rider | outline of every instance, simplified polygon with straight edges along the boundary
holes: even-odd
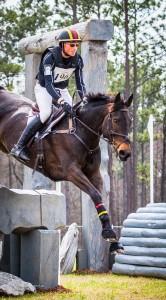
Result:
[[[52,48],[47,48],[42,57],[41,62],[39,67],[39,71],[36,77],[37,81],[35,88],[35,95],[37,104],[39,108],[40,114],[36,117],[27,125],[17,143],[11,150],[11,154],[17,158],[26,162],[30,160],[26,149],[26,145],[35,134],[51,115],[52,107],[52,103],[56,105],[60,105],[66,113],[71,114],[72,112],[72,98],[67,89],[68,85],[69,79],[74,72],[77,90],[81,99],[83,99],[85,95],[86,91],[85,86],[83,79],[83,75],[82,71],[83,67],[83,61],[81,57],[77,52],[77,49],[81,41],[81,38],[79,34],[76,30],[67,28],[61,32],[58,39],[59,41],[59,45]]]

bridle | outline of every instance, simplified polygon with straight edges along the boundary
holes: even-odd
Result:
[[[109,137],[109,142],[113,147],[116,153],[117,153],[117,151],[121,144],[125,142],[129,142],[131,145],[130,137],[129,139],[129,134],[127,135],[116,132],[112,130],[112,125],[111,127],[112,121],[112,116],[111,114],[116,110],[114,110],[110,112],[108,116],[108,126],[107,128],[109,133],[110,139]],[[114,140],[114,136],[119,136],[124,138],[123,142],[122,140],[116,147]],[[130,111],[126,108],[122,108],[124,109],[119,109],[120,111],[124,111],[128,112]]]
[[[125,142],[129,142],[131,144],[129,137],[129,135],[125,135],[114,131],[112,129],[111,123],[112,125],[112,118],[111,114],[115,111],[117,110],[129,112],[130,111],[126,108],[121,108],[123,109],[115,109],[110,112],[107,118],[108,122],[108,125],[107,130],[108,128],[110,138],[108,139],[103,137],[98,133],[93,130],[93,129],[88,126],[83,122],[76,116],[74,116],[74,120],[75,119],[81,124],[85,127],[91,132],[95,135],[99,137],[99,139],[102,139],[108,143],[112,145],[117,155],[118,153],[117,151],[121,144]],[[76,138],[83,144],[88,151],[89,154],[91,154],[95,152],[99,147],[99,145],[94,149],[90,149],[74,131],[73,133]],[[124,138],[124,140],[117,145],[119,146],[115,146],[114,140],[114,136],[120,136]]]

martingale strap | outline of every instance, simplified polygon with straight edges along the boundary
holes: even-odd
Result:
[[[74,132],[72,131],[75,131],[75,127],[73,125],[73,118],[71,117],[69,117],[68,121],[68,125],[69,125],[68,129],[56,130],[52,132],[55,134],[60,133],[64,134],[65,133],[69,134]]]

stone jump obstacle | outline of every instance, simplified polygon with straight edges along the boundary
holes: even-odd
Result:
[[[88,93],[107,93],[107,55],[108,57],[107,41],[112,39],[114,30],[112,22],[109,20],[87,20],[87,21],[70,26],[68,27],[78,30],[82,38],[81,49],[81,53],[84,63],[84,80],[86,87]],[[101,238],[101,227],[94,205],[87,194],[82,193],[82,203],[83,247],[87,250],[88,256],[88,268],[98,271],[100,270],[107,271],[109,268],[109,262],[108,243]],[[28,37],[21,40],[18,46],[20,51],[25,55],[25,96],[35,101],[34,93],[35,79],[42,54],[46,48],[55,45],[55,42],[58,43],[57,38],[60,33],[64,28],[62,29],[38,34],[34,36]],[[109,177],[107,167],[109,157],[108,156],[108,151],[107,144],[101,142],[102,154],[101,172],[104,182],[103,197],[107,210],[109,210],[109,194],[110,188]],[[27,189],[26,185],[23,186]]]
[[[112,270],[114,274],[121,274],[133,276],[144,276],[151,277],[162,278],[166,279],[166,203],[155,203],[153,204],[149,204],[144,208],[140,208],[134,213],[129,214],[128,218],[124,221],[120,241],[124,247],[124,255],[115,255],[115,263]]]
[[[60,282],[60,260],[59,256],[60,240],[60,230],[55,230],[60,226],[66,226],[66,204],[64,195],[55,191],[38,190],[36,191],[12,189],[8,189],[4,186],[0,186],[0,233],[3,233],[8,239],[8,252],[2,253],[2,259],[0,265],[0,271],[10,273],[19,277],[25,281],[29,282],[34,285],[44,289],[55,288]]]

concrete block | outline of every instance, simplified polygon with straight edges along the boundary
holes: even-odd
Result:
[[[20,247],[21,239],[20,235],[12,234],[10,234],[10,274],[12,274],[16,276],[20,277],[20,253],[21,249]]]
[[[9,235],[4,235],[3,242],[3,246],[2,257],[0,261],[0,271],[12,274],[19,277],[20,275],[20,237],[19,235],[11,234]]]
[[[10,273],[10,235],[4,235],[3,238],[3,244],[1,245],[2,247],[2,254],[0,262],[0,271],[8,273]]]
[[[166,229],[154,229],[138,228],[122,228],[121,232],[121,236],[124,237],[131,237],[138,238],[142,237],[149,238],[155,238],[166,239]]]
[[[88,267],[88,253],[86,249],[78,249],[76,257],[76,269],[79,270],[87,269]]]
[[[150,206],[152,207],[148,206],[150,207],[142,207],[137,209],[136,213],[147,213],[158,214],[162,213],[160,214],[166,214],[166,207],[164,206],[159,207],[161,206],[154,206],[156,207]]]
[[[166,258],[166,249],[164,248],[155,248],[149,247],[151,248],[146,247],[142,247],[141,245],[141,247],[135,246],[131,245],[133,246],[124,246],[124,254],[126,255],[141,256],[164,257]]]
[[[150,203],[145,206],[147,207],[162,207],[160,208],[164,207],[163,208],[165,207],[166,209],[166,203]]]
[[[53,230],[60,226],[66,226],[66,204],[64,195],[55,191],[40,190],[34,191],[30,190],[8,189],[4,186],[0,186],[0,208],[1,206],[0,215],[0,232],[5,234],[16,233],[24,233],[28,231],[33,229],[42,228],[46,229]]]
[[[136,266],[127,264],[123,264],[115,263],[112,270],[114,274],[128,275],[131,276],[140,276],[153,277],[166,279],[166,268],[162,268],[145,266]]]
[[[116,263],[125,264],[133,265],[146,266],[155,267],[166,268],[166,257],[154,257],[150,256],[150,258],[147,254],[147,256],[141,256],[123,255],[116,255],[115,257],[115,261]]]
[[[131,219],[126,219],[125,221],[124,219],[123,226],[126,227],[139,228],[143,228],[160,229],[166,229],[166,221],[164,220],[152,220],[154,219],[149,220],[145,220]]]
[[[114,274],[123,274],[133,276],[144,276],[162,278],[166,278],[166,211],[166,203],[156,203],[154,204],[149,204],[144,208],[139,208],[136,213],[131,213],[128,217],[123,223],[124,227],[121,232],[122,238],[121,236],[120,241],[124,247],[124,255],[120,256],[116,255],[115,258],[115,263],[112,270]]]
[[[142,238],[126,237],[122,237],[121,236],[120,241],[123,245],[124,246],[135,246],[144,247],[161,248],[166,248],[166,239],[152,238]]]
[[[32,284],[41,288],[46,289],[53,288],[60,284],[60,262],[59,258],[60,238],[60,230],[38,230],[34,230],[25,234],[21,234],[21,263],[20,278]]]
[[[154,213],[150,212],[140,212],[140,211],[136,213],[132,213],[128,215],[127,219],[132,219],[147,220],[165,220],[166,218],[166,213],[162,212],[164,213],[159,212],[161,213],[157,212],[156,213],[152,212]]]

